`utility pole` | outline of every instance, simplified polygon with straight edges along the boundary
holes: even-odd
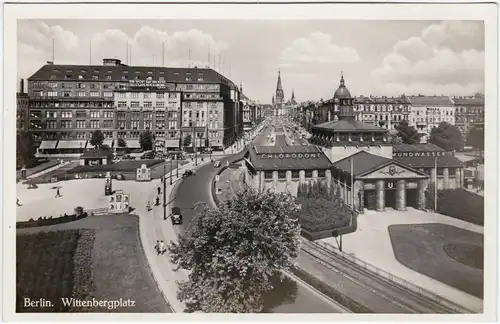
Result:
[[[163,169],[164,167],[163,185],[163,217],[165,221],[167,218],[167,214],[166,210],[167,206],[166,197],[166,164],[164,164]]]
[[[437,188],[438,190],[437,181],[437,155],[435,158],[434,165],[435,163],[434,174],[434,211],[437,212]]]
[[[177,167],[176,168],[176,179],[178,179],[179,175],[179,164],[178,160],[179,156],[176,152],[175,156],[176,158],[176,163]]]
[[[170,185],[174,184],[173,183],[172,181],[173,171],[173,161],[171,156],[170,161]]]

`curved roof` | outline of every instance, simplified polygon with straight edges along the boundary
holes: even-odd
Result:
[[[344,79],[342,74],[340,84],[337,90],[335,91],[334,98],[342,99],[346,99],[351,98],[351,95],[348,89],[346,88]]]

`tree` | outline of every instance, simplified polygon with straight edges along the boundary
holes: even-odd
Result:
[[[188,134],[184,137],[183,142],[183,146],[186,147],[190,146],[191,144],[191,134]]]
[[[139,137],[139,141],[141,148],[141,149],[145,151],[152,150],[154,138],[153,133],[148,130],[142,131]]]
[[[480,126],[474,126],[469,132],[467,136],[467,145],[471,146],[476,149],[483,151],[484,149],[485,136],[484,131],[484,127]]]
[[[418,133],[418,131],[413,126],[409,126],[407,121],[403,120],[394,128],[397,130],[397,137],[401,138],[402,143],[407,144],[416,144],[420,143],[420,139],[422,135]]]
[[[17,165],[20,167],[27,166],[25,167],[30,167],[36,164],[37,159],[35,158],[36,149],[34,145],[34,138],[30,132],[21,131],[17,133],[16,140],[16,144],[17,148],[16,151],[16,155]]]
[[[463,150],[464,144],[464,140],[458,128],[446,122],[441,122],[437,128],[435,127],[431,130],[429,142],[436,145],[445,150],[450,151],[459,151]]]
[[[194,226],[189,233],[180,236],[178,242],[171,242],[169,249],[172,262],[180,267],[189,271],[189,280],[179,283],[178,299],[186,303],[186,312],[261,312],[263,308],[264,295],[273,289],[271,278],[279,275],[291,266],[291,259],[297,256],[300,231],[300,227],[297,220],[290,217],[299,210],[292,195],[267,191],[246,190],[230,200],[230,208],[225,203],[216,209],[205,209],[194,221]]]
[[[96,148],[101,148],[103,144],[104,139],[104,135],[101,130],[94,130],[91,135],[90,144],[94,146]]]
[[[121,148],[123,148],[127,147],[127,145],[126,141],[122,138],[118,138],[117,142],[117,146]]]

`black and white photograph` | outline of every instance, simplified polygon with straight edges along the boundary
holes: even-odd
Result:
[[[274,320],[289,314],[307,320],[390,320],[395,314],[400,321],[434,319],[495,320],[497,300],[497,143],[498,38],[496,4],[209,4],[20,4],[4,6],[3,229],[3,317],[13,320],[71,319],[96,320],[104,313],[112,320],[155,320],[217,319],[217,315],[245,316],[263,314]]]

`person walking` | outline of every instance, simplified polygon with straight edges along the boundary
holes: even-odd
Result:
[[[150,201],[148,199],[147,203],[147,207],[146,205],[147,209],[148,213],[151,209]]]
[[[159,244],[159,254],[163,254],[162,255],[166,252],[166,250],[163,240],[161,240]]]
[[[56,194],[55,198],[62,197],[62,195],[60,193],[60,188],[57,188]]]
[[[158,239],[156,242],[156,246],[155,244],[154,248],[156,251],[158,256],[160,253],[160,243]]]
[[[158,195],[162,194],[161,193],[161,188],[159,185],[157,189]]]
[[[16,198],[16,205],[18,206],[22,206],[19,202],[19,200],[20,199]]]

